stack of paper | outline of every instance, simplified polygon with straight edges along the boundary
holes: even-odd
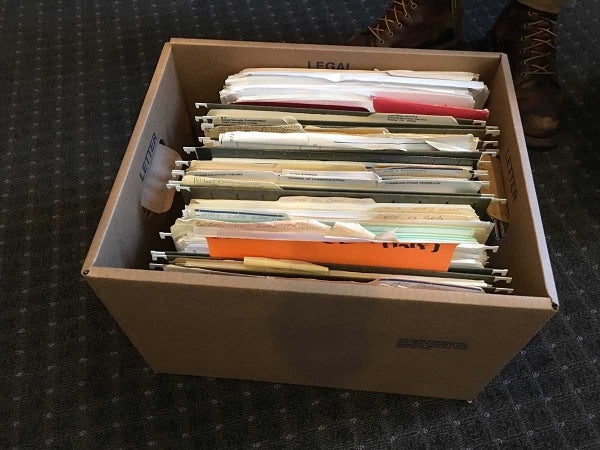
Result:
[[[220,92],[221,103],[309,105],[334,108],[361,110],[376,112],[389,112],[394,108],[403,108],[397,112],[425,114],[435,114],[435,106],[446,112],[453,111],[455,115],[465,118],[487,118],[487,112],[482,110],[489,93],[484,83],[476,80],[473,73],[447,73],[440,77],[441,73],[405,71],[387,71],[290,69],[285,69],[248,69],[227,78],[224,89]]]
[[[365,132],[372,128],[386,129],[391,132],[424,133],[434,132],[442,134],[451,133],[471,133],[480,138],[498,136],[497,127],[485,126],[485,120],[457,118],[451,115],[444,115],[401,113],[377,113],[342,110],[331,108],[305,108],[278,106],[229,105],[205,103],[196,103],[197,108],[206,108],[207,114],[195,117],[197,121],[202,123],[201,128],[203,132],[213,138],[217,138],[220,133],[235,130],[252,130],[289,132],[306,130],[311,131],[330,131],[329,128],[349,127],[362,128]]]
[[[487,268],[489,256],[498,246],[489,244],[494,225],[486,212],[491,203],[499,201],[490,190],[489,159],[496,156],[499,128],[485,124],[489,112],[484,108],[489,91],[474,73],[390,71],[347,71],[300,69],[249,69],[228,77],[221,93],[222,104],[198,103],[199,146],[183,148],[193,159],[180,162],[168,186],[181,192],[187,205],[180,219],[161,237],[173,239],[175,252],[153,252],[154,268],[212,273],[234,273],[246,276],[272,275],[373,283],[399,287],[507,292],[511,290],[494,284],[499,281],[509,282],[506,271]]]
[[[286,197],[278,201],[202,200],[198,199],[191,202],[171,229],[171,235],[178,251],[230,258],[245,256],[274,257],[283,253],[288,260],[305,252],[303,259],[312,258],[314,262],[334,262],[385,267],[447,270],[450,265],[473,268],[483,268],[487,258],[486,251],[496,249],[485,244],[493,227],[493,223],[481,221],[470,206],[456,205],[387,204],[371,202],[354,202],[348,199],[326,198],[328,199]],[[308,253],[309,242],[344,243],[363,243],[356,248],[364,248],[375,263],[368,263],[365,255],[358,255],[360,259],[355,261],[345,254],[352,246],[324,246],[327,250],[320,261]],[[417,261],[394,260],[390,254],[402,254],[404,249],[417,249],[418,255],[426,247],[439,258],[428,257],[422,261],[423,267],[414,267]],[[281,246],[261,245],[268,240],[276,241]],[[251,253],[249,245],[257,245]],[[219,250],[224,244],[233,245]],[[389,254],[384,260],[377,258]]]
[[[439,166],[420,164],[393,164],[349,162],[322,162],[284,161],[264,163],[259,160],[252,162],[239,162],[234,160],[218,161],[202,161],[194,160],[186,171],[177,171],[173,175],[183,175],[182,181],[173,181],[168,184],[174,187],[201,187],[212,186],[219,181],[220,186],[237,187],[254,187],[258,189],[274,189],[278,190],[297,189],[328,191],[341,191],[414,192],[448,194],[478,194],[483,186],[489,186],[489,181],[480,181],[476,178],[488,172],[473,170],[459,166]]]

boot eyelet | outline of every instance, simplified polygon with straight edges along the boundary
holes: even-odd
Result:
[[[411,18],[411,15],[407,13],[407,15],[406,13],[404,17],[407,21],[408,20]]]
[[[386,42],[382,39],[378,39],[377,42],[377,43],[379,46],[383,46],[385,43]]]
[[[389,32],[388,35],[389,37],[393,37],[394,35],[394,33],[393,32]]]
[[[410,5],[413,10],[417,8],[419,6],[415,3],[411,3],[411,5]]]

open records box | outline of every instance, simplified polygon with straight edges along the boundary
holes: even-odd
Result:
[[[221,41],[174,39],[164,47],[119,172],[82,270],[84,277],[155,372],[265,381],[472,400],[559,308],[507,58],[504,54]],[[227,76],[249,67],[268,67],[441,70],[477,72],[490,89],[488,123],[501,127],[498,161],[511,222],[494,257],[496,267],[508,268],[515,293],[508,295],[410,289],[345,282],[259,276],[220,275],[148,270],[151,250],[167,249],[168,242],[159,240],[159,231],[167,231],[183,207],[178,194],[169,213],[148,216],[140,205],[146,174],[158,141],[173,149],[196,145],[195,102],[218,102],[218,94]]]

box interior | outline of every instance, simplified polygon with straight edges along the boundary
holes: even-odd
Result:
[[[380,49],[376,50],[351,47],[297,45],[292,52],[288,46],[280,44],[215,41],[192,41],[175,39],[165,47],[152,82],[92,248],[84,267],[84,272],[92,267],[102,267],[131,270],[146,269],[150,260],[149,250],[169,247],[169,242],[158,239],[158,232],[167,230],[181,209],[181,203],[175,202],[170,215],[146,216],[140,205],[144,160],[151,160],[153,146],[157,140],[178,151],[184,146],[195,145],[194,102],[218,102],[218,92],[227,76],[247,67],[319,67],[329,65],[357,69],[459,70],[477,72],[490,88],[491,93],[488,105],[491,111],[489,122],[501,127],[500,156],[511,223],[493,263],[498,267],[506,267],[513,278],[514,295],[549,298],[556,304],[556,295],[532,180],[513,90],[506,87],[512,85],[506,57],[500,54],[488,53],[445,52]],[[298,280],[300,284],[312,285],[316,282]],[[262,286],[259,278],[255,285]],[[154,274],[147,270],[147,277]]]

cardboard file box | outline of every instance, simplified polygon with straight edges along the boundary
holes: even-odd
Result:
[[[504,54],[388,49],[225,41],[173,39],[163,50],[105,210],[83,267],[83,276],[155,372],[278,382],[472,400],[557,310],[557,298],[507,58]],[[147,270],[151,249],[166,248],[157,233],[168,229],[182,207],[176,203],[171,213],[147,218],[140,204],[142,187],[157,141],[175,149],[196,144],[194,101],[218,101],[218,92],[227,76],[248,67],[325,67],[359,69],[401,69],[470,71],[478,73],[491,89],[489,123],[501,127],[500,161],[511,224],[495,257],[495,266],[509,268],[515,295],[499,295],[404,289],[315,280],[171,273]]]

